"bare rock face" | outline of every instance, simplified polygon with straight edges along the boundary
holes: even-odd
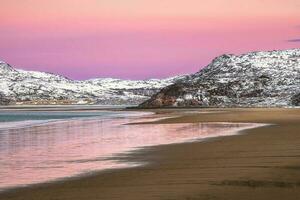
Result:
[[[11,100],[0,92],[0,105],[9,105],[11,102],[12,104]]]
[[[158,92],[164,87],[170,85],[185,77],[183,76],[179,76],[166,79],[134,80],[126,80],[106,78],[91,79],[84,81],[75,81],[59,75],[48,73],[15,69],[5,62],[0,61],[0,105],[15,104],[91,104],[114,105],[118,105],[122,104],[129,105],[136,105],[148,99],[154,94]]]
[[[292,50],[261,52],[256,52],[240,55],[223,55],[214,59],[211,64],[200,71],[181,80],[172,85],[166,87],[139,106],[143,108],[162,107],[257,107],[278,107],[299,106],[300,82],[300,49],[292,49]]]
[[[299,93],[295,95],[291,98],[291,104],[294,106],[300,106],[300,93]]]

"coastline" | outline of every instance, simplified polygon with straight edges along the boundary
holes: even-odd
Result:
[[[130,162],[140,162],[147,161],[148,165],[132,168],[106,171],[72,180],[67,180],[55,183],[43,184],[29,188],[23,188],[6,192],[0,194],[0,199],[136,199],[262,199],[266,198],[281,199],[294,199],[300,196],[299,185],[300,177],[299,173],[300,165],[299,156],[300,148],[296,148],[300,141],[300,109],[188,109],[196,112],[177,116],[183,110],[154,110],[158,113],[168,113],[174,115],[174,118],[169,118],[154,122],[146,122],[147,124],[156,123],[180,123],[213,122],[254,123],[275,124],[247,130],[238,135],[226,137],[220,137],[204,141],[148,147],[120,157],[119,161],[123,159]],[[206,111],[217,111],[212,113],[202,113]]]

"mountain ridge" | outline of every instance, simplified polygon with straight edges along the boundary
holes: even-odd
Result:
[[[11,104],[90,104],[117,105],[121,104],[136,105],[148,99],[153,94],[157,92],[162,88],[173,83],[178,80],[185,77],[184,75],[163,79],[135,80],[127,80],[108,78],[97,78],[81,81],[77,80],[73,80],[63,76],[51,73],[32,71],[28,71],[14,68],[8,64],[2,61],[0,64],[0,79],[1,83],[0,88],[0,104],[4,105]]]
[[[198,72],[189,76],[184,80],[164,88],[145,102],[138,106],[143,108],[164,107],[255,107],[277,107],[300,106],[300,49],[291,49],[289,50],[259,51],[239,55],[229,54],[225,54],[215,58],[210,64]]]

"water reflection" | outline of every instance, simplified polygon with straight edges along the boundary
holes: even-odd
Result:
[[[103,169],[129,166],[132,164],[126,163],[121,163],[105,160],[115,154],[134,149],[138,147],[165,144],[176,143],[201,139],[223,135],[230,135],[241,129],[256,126],[253,124],[235,124],[225,123],[213,124],[209,123],[203,124],[172,124],[150,125],[123,125],[132,122],[133,119],[127,118],[121,119],[82,119],[46,124],[38,126],[19,129],[0,131],[0,189],[53,180],[60,178],[72,176],[82,173]]]

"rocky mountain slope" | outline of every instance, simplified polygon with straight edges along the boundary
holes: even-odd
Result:
[[[106,105],[133,104],[138,104],[150,98],[150,96],[158,92],[162,88],[184,78],[184,76],[180,76],[159,80],[160,79],[140,80],[135,81],[129,80],[125,80],[106,78],[93,79],[84,81],[79,81],[71,80],[65,77],[48,73],[31,71],[27,71],[15,69],[8,64],[0,61],[0,105],[15,104],[102,104]]]
[[[254,52],[237,56],[238,55],[223,55],[214,59],[209,65],[199,72],[187,77],[186,79],[166,87],[139,106],[142,107],[172,107],[189,106],[212,107],[277,107],[300,106],[300,49],[293,49],[291,50],[260,52]]]

